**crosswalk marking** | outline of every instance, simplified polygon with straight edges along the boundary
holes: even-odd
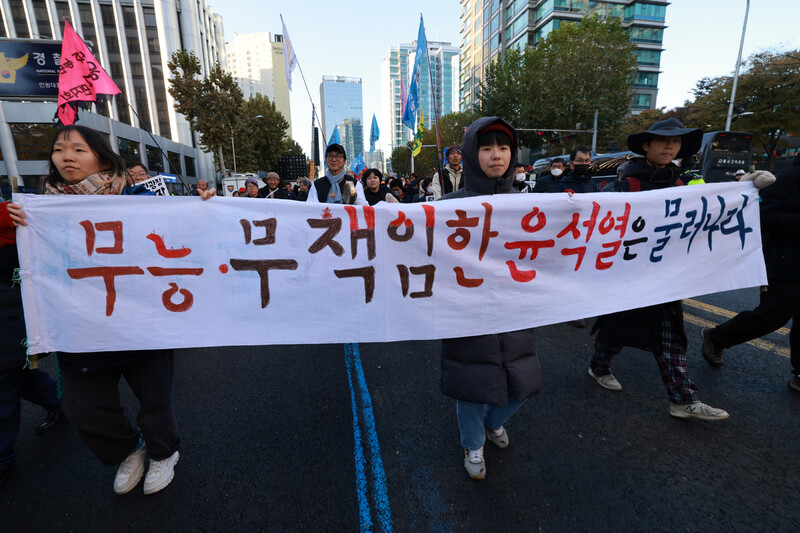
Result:
[[[772,343],[759,338],[746,342],[748,344],[757,348],[772,352],[788,359],[790,358],[790,350],[787,348],[778,346]],[[692,324],[702,327],[713,327],[717,325],[716,323],[688,313],[684,313],[684,320]]]

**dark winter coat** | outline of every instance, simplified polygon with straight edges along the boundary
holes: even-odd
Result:
[[[764,255],[768,278],[791,280],[800,280],[800,156],[796,157],[794,165],[777,174],[777,181],[761,191],[761,221]]]
[[[594,184],[591,180],[591,176],[588,172],[582,177],[576,175],[571,171],[567,171],[558,182],[553,185],[551,192],[564,192],[570,190],[576,193],[585,193],[596,192],[596,188]]]
[[[660,351],[662,343],[662,320],[668,319],[672,322],[674,331],[679,335],[681,343],[685,348],[687,344],[683,321],[682,305],[680,301],[675,301],[642,308],[627,310],[598,317],[591,332],[597,332],[598,338],[605,342],[614,343],[650,351]],[[629,161],[620,180],[613,183],[613,190],[619,192],[629,192],[631,188],[631,180],[626,178],[634,178],[637,182],[633,189],[648,190],[683,185],[678,179],[679,169],[671,163],[667,167],[674,176],[674,179],[651,182],[650,178],[655,168],[647,164],[645,158],[636,158]]]
[[[441,379],[440,386],[445,395],[458,400],[502,406],[507,405],[508,397],[513,395],[521,402],[539,391],[541,379],[540,363],[535,348],[534,329],[530,328],[511,332],[446,339],[442,341]],[[518,142],[515,131],[509,124],[496,117],[484,117],[473,123],[466,131],[462,151],[464,188],[443,196],[440,200],[455,198],[507,193],[519,193],[512,186],[514,179],[513,174]],[[477,135],[483,129],[493,122],[501,122],[514,133],[511,161],[506,175],[498,179],[490,179],[481,170],[478,162]]]

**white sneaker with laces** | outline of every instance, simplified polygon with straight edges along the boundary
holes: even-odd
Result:
[[[596,380],[599,385],[609,390],[614,391],[621,391],[622,387],[618,380],[610,373],[605,375],[596,375],[589,367],[588,374]]]
[[[485,463],[483,455],[483,447],[476,450],[465,450],[465,455],[464,464],[468,473],[472,479],[480,480],[484,479],[486,472]]]
[[[670,415],[680,418],[697,418],[703,420],[720,420],[729,418],[729,414],[724,410],[712,407],[700,402],[689,404],[678,404],[670,403]]]
[[[500,428],[496,430],[486,429],[487,438],[493,443],[500,448],[505,448],[509,446],[509,442],[508,433],[502,425]]]
[[[174,468],[179,458],[179,453],[177,450],[173,455],[165,459],[157,461],[150,459],[150,466],[146,475],[144,485],[144,494],[149,495],[160,491],[167,487],[171,482],[174,476]]]
[[[121,463],[117,471],[114,483],[114,489],[115,493],[121,495],[126,494],[135,488],[141,479],[144,472],[144,466],[146,455],[146,448],[143,441],[140,439],[139,444],[135,450]]]

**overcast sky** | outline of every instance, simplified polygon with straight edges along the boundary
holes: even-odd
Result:
[[[345,0],[338,2],[311,0],[288,2],[244,0],[221,2],[210,2],[213,11],[222,15],[226,39],[230,40],[234,33],[272,32],[282,33],[280,17],[282,13],[313,101],[319,107],[319,85],[323,74],[362,77],[365,145],[368,149],[369,126],[373,112],[380,118],[380,70],[382,61],[391,45],[410,42],[416,39],[420,13],[424,16],[428,40],[448,41],[460,47],[461,5],[458,0],[393,1],[377,0]],[[691,97],[690,91],[702,77],[729,74],[734,70],[741,36],[746,0],[676,0],[666,8],[666,22],[657,107],[675,108]],[[800,48],[800,33],[797,20],[800,13],[800,0],[751,0],[743,57],[765,48]],[[309,155],[311,105],[298,69],[294,72],[291,100],[293,135]],[[388,142],[388,131],[382,131],[379,143]]]

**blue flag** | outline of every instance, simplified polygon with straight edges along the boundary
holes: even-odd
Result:
[[[338,126],[333,128],[334,129],[327,146],[329,146],[332,144],[340,144],[341,146],[341,141],[340,136],[338,130]]]
[[[353,160],[351,166],[351,170],[358,178],[360,175],[366,168],[365,162],[363,161],[362,154],[358,154]]]
[[[406,104],[403,114],[402,121],[404,125],[413,130],[416,128],[415,118],[419,103],[419,84],[422,58],[427,52],[427,43],[425,35],[423,20],[421,15],[417,44],[415,61],[412,73],[412,77],[409,85]]]
[[[370,152],[374,152],[375,148],[375,144],[379,139],[380,134],[376,118],[374,112],[371,126],[370,137]]]

